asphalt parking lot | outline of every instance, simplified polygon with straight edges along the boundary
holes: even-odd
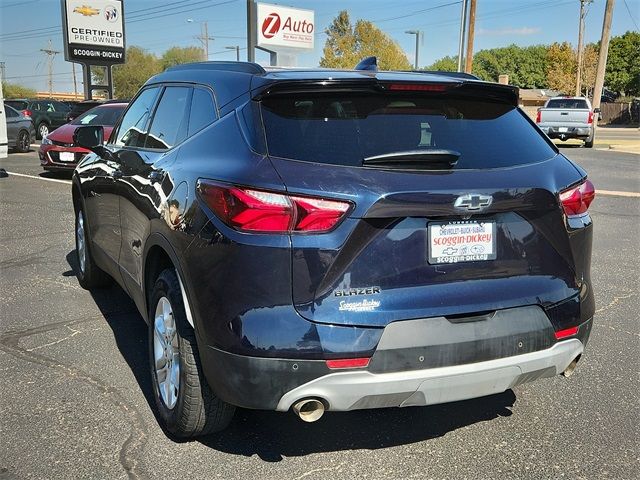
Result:
[[[0,231],[0,408],[0,480],[31,478],[158,478],[291,479],[525,478],[636,479],[640,470],[640,374],[640,308],[638,283],[640,279],[640,155],[565,147],[561,151],[587,170],[600,193],[590,209],[596,225],[592,267],[598,312],[586,353],[573,377],[546,379],[490,397],[430,407],[326,414],[320,422],[304,424],[292,414],[239,410],[229,430],[197,441],[177,443],[168,438],[155,421],[147,367],[146,327],[131,301],[118,287],[90,293],[80,288],[74,276],[73,214],[68,176],[41,174],[36,153],[12,154],[0,163],[11,175],[0,179],[1,226]]]

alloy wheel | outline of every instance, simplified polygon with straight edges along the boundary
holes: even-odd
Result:
[[[80,269],[83,274],[85,273],[86,263],[86,246],[84,224],[83,212],[79,209],[78,213],[76,229],[76,238],[77,252]]]
[[[176,405],[180,387],[180,375],[179,346],[175,319],[170,301],[164,296],[158,300],[155,312],[153,335],[155,378],[160,395],[166,407],[171,410]]]

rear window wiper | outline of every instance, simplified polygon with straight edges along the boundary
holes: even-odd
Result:
[[[421,170],[442,169],[451,168],[455,166],[461,154],[457,151],[445,149],[434,149],[430,150],[416,150],[395,152],[363,158],[363,166],[378,168],[386,168],[414,170]]]

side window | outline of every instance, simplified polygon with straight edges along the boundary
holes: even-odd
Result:
[[[47,102],[44,106],[44,110],[48,112],[55,112],[56,110],[53,103],[51,102]]]
[[[7,119],[8,118],[18,117],[18,115],[13,109],[5,107],[6,115]]]
[[[201,88],[195,88],[192,95],[188,132],[188,136],[192,135],[215,121],[217,117],[217,115],[213,99],[209,91]]]
[[[164,91],[154,115],[145,144],[145,148],[162,149],[169,149],[186,138],[187,132],[187,107],[191,91],[191,87],[180,87],[168,86]]]
[[[33,105],[33,106],[32,110],[39,111],[41,111],[42,110],[40,102],[35,102]]]
[[[117,132],[113,137],[116,146],[120,146],[143,147],[146,139],[148,120],[160,87],[155,87],[144,90],[135,100],[130,106],[126,112],[118,128]]]

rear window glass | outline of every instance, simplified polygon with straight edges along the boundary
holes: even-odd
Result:
[[[581,99],[551,99],[547,104],[546,108],[554,108],[577,109],[588,109],[588,106],[585,100]]]
[[[455,169],[496,168],[543,161],[554,156],[556,152],[533,127],[520,111],[513,106],[479,100],[440,96],[383,94],[304,94],[300,93],[268,97],[262,100],[262,114],[269,155],[274,156],[330,164],[361,167],[363,158],[399,152],[441,149],[452,150],[460,153]]]
[[[8,100],[4,102],[19,111],[27,108],[27,102],[23,101],[20,101]]]
[[[115,125],[123,112],[125,107],[100,107],[92,109],[86,112],[72,122],[73,125],[102,125],[111,126]]]

